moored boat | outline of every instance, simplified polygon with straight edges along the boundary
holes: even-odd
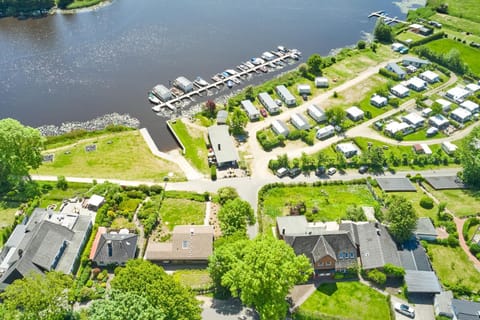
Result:
[[[200,86],[207,86],[209,83],[205,80],[202,78],[198,76],[195,80],[194,82]]]
[[[236,78],[238,77],[233,77],[231,80],[236,84],[240,84],[241,83],[240,79]]]
[[[161,103],[161,100],[157,97],[151,92],[149,92],[148,95],[148,100],[152,103],[157,105]]]
[[[232,88],[234,84],[232,80],[228,80],[227,83],[227,87],[231,89]]]

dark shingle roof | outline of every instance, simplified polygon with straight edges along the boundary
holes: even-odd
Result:
[[[422,217],[417,220],[416,228],[414,232],[417,235],[437,236],[437,233],[433,224],[429,217]]]
[[[440,285],[438,279],[433,271],[422,271],[406,270],[405,277],[405,282],[407,286],[409,293],[440,293],[442,290]]]
[[[137,234],[119,234],[103,233],[100,238],[97,249],[94,255],[93,260],[95,262],[102,265],[115,264],[124,264],[126,261],[135,257],[137,238]]]
[[[479,319],[480,309],[480,303],[476,302],[467,301],[463,300],[453,299],[452,302],[452,308],[458,320],[477,320]]]

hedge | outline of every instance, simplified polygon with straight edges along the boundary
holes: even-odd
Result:
[[[413,47],[422,45],[432,41],[440,39],[444,37],[444,33],[442,30],[441,32],[435,33],[432,35],[416,41],[410,43],[409,46],[411,48]]]

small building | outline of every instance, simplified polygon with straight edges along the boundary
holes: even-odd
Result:
[[[417,71],[418,69],[418,68],[412,65],[409,65],[405,67],[405,68],[407,72],[407,73],[411,74]]]
[[[426,108],[422,110],[422,117],[427,117],[434,111],[430,108]]]
[[[431,149],[429,147],[427,144],[420,144],[420,146],[423,152],[422,153],[426,155],[431,155],[432,153]]]
[[[217,125],[208,127],[208,137],[216,159],[217,167],[236,167],[238,163],[239,157],[232,138],[229,133],[227,125]]]
[[[216,119],[217,123],[217,125],[226,124],[228,116],[228,112],[225,110],[221,110],[219,111],[218,111]]]
[[[404,277],[407,288],[408,293],[413,294],[431,294],[431,295],[439,293],[442,291],[439,281],[437,277],[433,271],[406,270],[405,277]]]
[[[332,136],[335,134],[335,130],[333,126],[332,125],[328,125],[324,127],[317,130],[316,137],[317,139],[322,140]]]
[[[448,155],[452,155],[457,149],[458,147],[450,142],[448,141],[444,141],[443,143],[442,141],[441,147]]]
[[[400,79],[405,79],[407,73],[406,72],[406,71],[401,68],[398,64],[394,63],[389,63],[386,65],[386,69],[391,72],[395,73]]]
[[[411,65],[417,68],[419,68],[424,66],[430,64],[430,61],[413,57],[405,57],[402,61],[402,65],[405,66],[409,66]]]
[[[250,120],[253,121],[257,120],[260,118],[260,114],[258,110],[252,103],[250,100],[242,100],[241,103],[242,107],[245,111]]]
[[[429,122],[430,125],[437,128],[437,129],[442,130],[446,128],[450,125],[449,121],[447,118],[440,114],[437,114],[437,115],[430,117],[428,122]]]
[[[428,36],[432,34],[433,33],[433,29],[425,27],[426,26],[424,26],[419,29],[418,33],[424,36]]]
[[[311,90],[310,85],[306,84],[299,84],[297,87],[298,94],[302,95],[303,94],[307,94],[307,95],[311,94]]]
[[[181,76],[182,77],[179,77],[173,82],[175,86],[181,90],[186,93],[193,91],[193,83],[185,77]]]
[[[296,113],[292,115],[291,119],[291,123],[296,129],[301,130],[306,130],[310,129],[310,125],[304,116],[298,113]]]
[[[163,85],[156,85],[152,90],[152,91],[161,101],[166,102],[171,99],[172,99],[172,94],[170,90]]]
[[[424,153],[423,150],[422,146],[420,144],[416,144],[412,146],[413,151],[417,154],[422,154]]]
[[[274,114],[279,113],[280,109],[279,107],[272,98],[267,92],[261,92],[258,96],[259,101],[270,114]]]
[[[441,81],[440,80],[440,78],[438,74],[432,71],[428,70],[423,72],[418,76],[422,79],[429,83],[433,83]]]
[[[398,52],[402,50],[405,46],[401,43],[394,43],[391,45],[391,49],[396,52]]]
[[[425,90],[427,88],[427,84],[426,81],[423,80],[415,76],[416,77],[413,77],[407,81],[407,87],[418,92],[421,91]]]
[[[462,88],[458,87],[454,87],[446,92],[445,97],[446,97],[456,102],[456,103],[460,103],[464,101],[471,93],[471,92]]]
[[[453,292],[451,291],[443,291],[434,295],[434,306],[435,316],[440,317],[442,316],[448,318],[453,318],[452,304],[453,296]]]
[[[466,100],[460,104],[460,107],[467,110],[468,111],[473,114],[478,113],[480,108],[478,104],[474,102],[469,100]]]
[[[436,230],[430,218],[426,217],[422,217],[417,220],[417,222],[416,227],[413,233],[414,233],[416,237],[420,240],[433,241],[435,241],[438,235]]]
[[[388,99],[385,97],[376,94],[372,96],[370,100],[370,104],[374,105],[372,106],[381,107],[386,106],[388,103]]]
[[[409,30],[410,31],[416,33],[420,32],[419,31],[423,26],[423,25],[415,23],[413,24],[412,24],[408,26]]]
[[[384,131],[391,136],[395,136],[399,133],[403,135],[406,135],[412,132],[413,132],[413,127],[408,124],[404,122],[400,122],[392,121],[386,125]]]
[[[287,106],[291,107],[296,105],[296,99],[284,85],[280,85],[275,88],[277,94]]]
[[[341,143],[335,146],[337,151],[342,153],[345,157],[346,158],[350,158],[356,155],[357,155],[358,151],[357,147],[352,143],[351,142],[347,143]]]
[[[314,104],[307,106],[307,114],[311,117],[317,122],[323,122],[327,120],[326,114],[324,110],[318,106]]]
[[[316,77],[315,80],[315,86],[318,88],[325,88],[329,87],[329,82],[327,78],[325,77]]]
[[[285,137],[287,137],[289,133],[289,130],[287,126],[283,121],[276,119],[272,122],[272,130],[278,135],[282,135]]]
[[[427,138],[428,137],[430,137],[435,135],[440,131],[435,127],[429,127],[426,131]]]
[[[137,235],[129,232],[127,229],[123,229],[118,232],[113,232],[107,233],[107,229],[104,227],[99,227],[91,249],[89,259],[98,266],[106,266],[117,265],[124,266],[128,260],[135,258],[137,239]]]
[[[345,110],[348,117],[353,121],[358,121],[363,119],[364,115],[364,111],[357,107],[357,106],[353,106]]]
[[[470,83],[465,86],[465,89],[471,92],[471,93],[475,93],[479,91],[480,91],[480,85],[478,85],[474,83]]]
[[[442,112],[444,112],[445,113],[450,111],[452,106],[452,103],[450,101],[443,99],[437,99],[435,102],[440,104],[442,107]]]
[[[479,319],[480,315],[480,303],[478,302],[467,301],[465,300],[452,299],[452,303],[453,319],[456,320],[468,320]]]
[[[413,112],[408,114],[407,115],[402,117],[402,120],[406,122],[408,124],[415,128],[419,128],[423,126],[425,123],[425,118]]]
[[[397,85],[396,85],[390,89],[391,92],[398,97],[401,98],[407,97],[409,94],[409,89],[406,87],[400,84],[399,84]]]
[[[97,211],[104,203],[105,200],[104,197],[94,194],[88,199],[87,206],[89,210]]]
[[[450,113],[450,117],[456,121],[460,123],[464,123],[469,121],[472,117],[472,113],[467,110],[462,108],[458,108],[456,109]]]

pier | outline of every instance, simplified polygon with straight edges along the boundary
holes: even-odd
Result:
[[[381,18],[385,20],[383,21],[387,24],[397,23],[408,24],[409,22],[402,20],[401,20],[397,17],[390,17],[385,11],[381,10],[379,11],[373,12],[367,16],[369,17],[368,18],[376,17],[377,18]]]
[[[232,79],[253,73],[258,73],[272,63],[289,59],[295,59],[299,57],[298,51],[292,50],[287,52],[283,53],[275,58],[249,68],[247,70],[241,71],[212,83],[205,86],[201,86],[194,84],[198,89],[176,96],[172,99],[154,106],[152,108],[153,111],[158,112],[163,108],[169,108],[172,112],[176,110],[175,104],[180,102],[185,99],[193,100],[193,96],[201,96],[203,92],[207,93],[210,89],[218,89],[221,87],[226,85],[228,81],[236,82]]]

